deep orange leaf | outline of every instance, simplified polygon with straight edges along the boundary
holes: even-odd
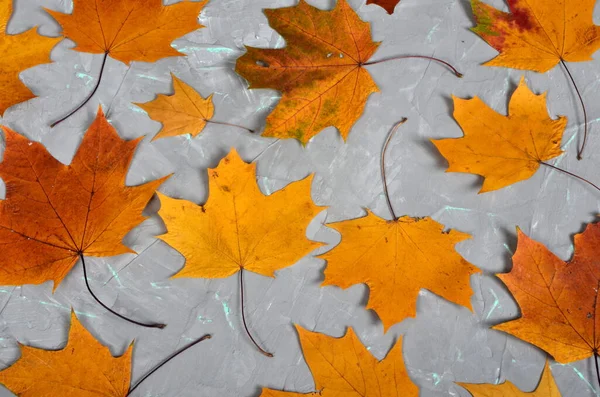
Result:
[[[130,345],[126,352],[118,358],[112,357],[108,349],[100,344],[79,322],[73,313],[71,319],[68,343],[64,348],[56,351],[50,351],[21,345],[21,358],[11,366],[4,370],[0,371],[0,382],[11,391],[21,397],[96,397],[100,396],[111,397],[126,397],[130,384],[131,362],[133,344]]]
[[[366,217],[329,224],[341,234],[341,243],[332,250],[322,255],[327,262],[323,285],[335,285],[346,289],[356,283],[366,283],[370,290],[368,307],[376,311],[383,323],[385,329],[409,316],[414,316],[416,312],[416,301],[418,293],[423,287],[451,301],[471,308],[470,300],[471,292],[469,285],[470,275],[478,270],[458,254],[454,249],[455,244],[471,237],[467,234],[455,231],[444,232],[442,225],[428,217],[420,219],[404,216],[395,221],[388,221],[380,218],[369,212]]]
[[[561,397],[560,392],[552,375],[548,361],[547,361],[544,368],[540,381],[533,392],[523,392],[510,382],[506,382],[501,384],[475,384],[459,383],[459,385],[465,388],[475,397]]]
[[[502,12],[486,4],[481,0],[470,0],[477,25],[472,30],[501,54],[485,64],[491,66],[499,66],[545,72],[552,68],[561,60],[573,62],[590,61],[593,53],[600,48],[600,27],[593,24],[592,15],[596,0],[507,0],[510,13]]]
[[[402,337],[399,338],[388,354],[382,361],[378,361],[361,343],[353,330],[349,329],[343,338],[334,338],[323,334],[313,333],[296,326],[299,335],[304,357],[312,373],[315,383],[316,392],[306,394],[263,389],[261,397],[303,397],[307,396],[338,397],[398,397],[415,397],[419,395],[418,388],[410,379],[406,370],[402,354]]]
[[[133,252],[121,242],[125,234],[144,219],[142,211],[157,188],[166,178],[159,179],[139,186],[125,187],[125,177],[136,147],[140,140],[126,141],[121,139],[100,110],[95,120],[88,130],[71,164],[67,166],[54,159],[40,143],[33,142],[5,127],[6,148],[3,161],[0,165],[0,176],[6,184],[6,199],[0,202],[0,242],[2,246],[3,262],[0,268],[0,285],[37,284],[52,280],[56,288],[77,260],[80,253],[90,256],[110,256]]]
[[[494,329],[502,330],[537,346],[546,351],[562,364],[587,358],[593,355],[600,346],[600,316],[595,313],[600,289],[600,224],[588,224],[584,232],[574,236],[575,253],[570,261],[564,262],[547,249],[544,245],[527,236],[519,229],[517,249],[513,257],[513,267],[510,273],[499,275],[500,279],[506,284],[521,308],[521,315],[519,319],[496,325]]]
[[[522,77],[520,83],[510,100],[508,116],[497,113],[477,97],[470,99],[453,98],[455,107],[454,117],[464,131],[464,137],[447,139],[431,140],[439,151],[449,162],[448,172],[460,172],[477,174],[485,177],[480,193],[499,189],[529,178],[536,172],[542,162],[563,154],[560,147],[562,137],[567,121],[566,117],[551,119],[548,115],[546,107],[546,94],[536,95],[528,88]]]
[[[162,0],[74,0],[74,12],[69,15],[50,10],[46,10],[62,25],[64,36],[74,41],[77,45],[74,50],[91,53],[107,53],[113,58],[128,64],[133,61],[153,62],[166,57],[183,55],[170,46],[172,41],[203,26],[198,23],[198,15],[208,0],[198,2],[184,1],[164,7]]]
[[[248,80],[251,88],[271,88],[281,91],[282,97],[278,105],[267,118],[263,137],[294,138],[304,143],[328,126],[336,126],[342,137],[346,138],[352,126],[362,114],[368,95],[379,90],[364,66],[380,44],[372,41],[369,23],[362,21],[345,0],[338,0],[335,8],[330,11],[324,11],[308,5],[305,0],[301,0],[297,6],[285,8],[264,10],[270,25],[287,41],[284,49],[263,49],[247,47],[247,52],[236,62],[236,72]]]
[[[0,52],[2,56],[0,60],[0,102],[0,116],[2,116],[6,109],[18,103],[31,99],[36,96],[19,80],[19,72],[37,65],[50,62],[50,50],[63,38],[51,38],[38,35],[35,27],[19,35],[11,35],[6,32],[7,26],[12,13],[12,0],[0,0]]]
[[[394,10],[396,6],[400,1],[401,0],[367,0],[367,5],[370,4],[375,4],[385,9],[388,14],[393,14]]]

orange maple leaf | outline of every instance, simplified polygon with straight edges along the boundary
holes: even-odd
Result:
[[[574,236],[575,253],[570,261],[564,262],[547,249],[544,245],[528,237],[518,228],[518,248],[513,256],[513,267],[510,273],[497,275],[507,286],[521,308],[521,318],[494,326],[494,329],[504,331],[535,345],[547,352],[559,362],[566,363],[587,358],[597,352],[600,345],[600,335],[597,324],[600,319],[596,314],[596,307],[600,283],[600,224],[588,224],[584,232]]]
[[[510,382],[506,382],[501,384],[479,384],[457,383],[466,389],[475,397],[561,397],[560,392],[552,375],[548,360],[546,362],[541,378],[536,388],[533,392],[524,392],[518,389],[515,385]]]
[[[418,219],[405,216],[393,221],[384,220],[369,212],[366,217],[343,221],[327,225],[341,233],[341,243],[330,251],[321,256],[327,261],[323,285],[335,285],[346,289],[356,283],[366,283],[370,290],[368,306],[378,314],[386,330],[392,325],[416,313],[416,300],[418,292],[424,287],[451,301],[471,308],[470,300],[471,292],[469,285],[470,275],[478,270],[454,250],[454,245],[470,237],[470,235],[453,230],[444,233],[443,226],[429,217]]]
[[[1,93],[0,98],[0,117],[10,107],[18,103],[31,99],[36,96],[19,80],[19,72],[37,65],[50,62],[50,53],[52,49],[62,38],[51,38],[38,35],[34,27],[23,33],[15,35],[7,34],[7,26],[12,13],[12,0],[0,0],[0,53],[2,54],[0,80]]]
[[[483,176],[484,180],[480,193],[499,189],[531,177],[543,162],[563,154],[560,146],[563,133],[568,119],[562,116],[554,120],[549,117],[546,108],[546,94],[536,95],[528,88],[522,77],[519,85],[510,99],[508,116],[497,113],[477,97],[470,99],[462,99],[453,97],[455,108],[453,115],[464,132],[465,137],[435,140],[431,140],[439,151],[449,162],[448,172],[458,172],[471,173]]]
[[[267,118],[263,136],[285,138],[294,138],[304,143],[328,126],[335,126],[345,140],[350,129],[362,113],[368,96],[379,90],[364,66],[380,44],[372,41],[369,24],[362,21],[345,0],[338,0],[336,7],[330,11],[324,11],[308,5],[305,0],[301,0],[297,6],[277,9],[264,9],[270,25],[288,42],[284,49],[263,49],[247,47],[247,53],[237,60],[235,71],[250,82],[249,88],[273,88],[282,92],[282,97],[278,105]]]
[[[6,369],[0,371],[0,382],[11,391],[21,397],[46,397],[53,396],[76,397],[95,397],[99,396],[114,397],[126,397],[130,384],[131,362],[133,345],[130,345],[126,352],[118,358],[112,357],[108,349],[100,344],[80,323],[72,312],[68,342],[64,348],[56,351],[50,351],[21,345],[21,356],[18,361]]]
[[[531,70],[539,72],[546,72],[562,60],[574,62],[588,61],[592,59],[591,55],[600,48],[600,27],[593,24],[592,15],[596,0],[507,0],[510,12],[506,13],[498,10],[480,0],[471,0],[472,10],[478,26],[471,29],[501,54],[484,65],[499,66]]]
[[[385,397],[398,396],[400,392],[403,397],[418,397],[418,387],[411,381],[406,370],[402,354],[402,337],[398,338],[395,345],[383,360],[379,361],[363,346],[352,329],[348,329],[346,335],[340,338],[335,338],[322,334],[309,332],[296,325],[305,359],[310,369],[314,379],[316,392],[306,394],[263,389],[260,397],[300,397],[309,395],[327,397]]]
[[[3,160],[0,164],[0,174],[6,185],[6,199],[0,202],[0,242],[2,246],[4,263],[0,268],[0,285],[38,284],[52,280],[57,287],[81,255],[98,256],[110,256],[134,252],[122,243],[123,236],[146,217],[141,213],[157,188],[167,177],[138,186],[125,186],[125,177],[136,147],[141,138],[131,141],[122,140],[99,109],[97,117],[88,130],[71,164],[67,166],[54,159],[40,143],[33,142],[5,127],[6,147]]]
[[[400,1],[401,0],[367,0],[367,5],[371,4],[375,4],[385,9],[388,14],[392,15],[396,6]]]
[[[198,2],[184,1],[164,7],[161,0],[74,0],[74,11],[70,15],[46,9],[62,26],[64,36],[74,41],[77,45],[74,50],[91,53],[107,53],[113,58],[128,64],[133,61],[153,62],[165,57],[184,55],[170,46],[172,41],[203,26],[198,23],[197,17],[208,0]]]
[[[212,94],[205,99],[191,87],[175,76],[171,74],[173,81],[174,91],[173,95],[164,95],[160,94],[152,101],[145,103],[134,103],[138,106],[145,110],[152,119],[162,123],[162,127],[159,132],[152,140],[167,137],[189,134],[194,137],[202,131],[211,117],[213,116],[214,108],[212,101]]]

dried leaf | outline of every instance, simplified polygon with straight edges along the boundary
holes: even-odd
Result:
[[[477,97],[470,99],[462,99],[453,97],[455,106],[454,116],[464,132],[464,137],[431,141],[449,162],[448,172],[458,172],[471,173],[483,176],[484,180],[480,193],[499,189],[529,178],[536,172],[542,162],[558,156],[563,153],[560,147],[562,136],[568,119],[562,116],[554,120],[549,117],[546,108],[546,94],[536,95],[528,88],[522,77],[520,83],[510,100],[508,116],[497,113]]]
[[[208,120],[213,116],[214,108],[212,101],[212,94],[205,99],[191,87],[175,76],[171,74],[173,80],[174,92],[172,95],[165,95],[159,94],[153,101],[145,103],[136,103],[136,105],[144,109],[153,120],[162,123],[162,128],[153,140],[161,138],[189,134],[194,137],[200,133],[204,128]]]
[[[367,0],[367,5],[370,4],[375,4],[385,9],[388,14],[392,15],[396,6],[400,1],[401,0]]]
[[[50,351],[21,345],[21,358],[11,366],[4,370],[0,371],[0,382],[14,393],[21,397],[52,397],[56,396],[73,397],[125,397],[129,391],[130,381],[132,351],[133,345],[130,345],[126,352],[118,358],[112,357],[108,349],[100,344],[80,323],[72,312],[71,319],[71,326],[67,345],[62,350]]]
[[[300,339],[305,359],[313,375],[316,392],[306,394],[263,389],[261,397],[299,397],[310,396],[333,397],[391,397],[401,395],[405,397],[418,397],[418,388],[410,379],[406,370],[402,354],[402,337],[399,338],[388,354],[382,361],[378,361],[361,343],[352,329],[349,329],[343,338],[334,338],[323,334],[313,333],[296,326]]]
[[[380,44],[372,41],[369,24],[362,21],[345,0],[338,0],[335,8],[330,11],[324,11],[308,5],[305,0],[300,0],[298,6],[264,10],[270,26],[286,39],[286,47],[282,49],[263,49],[247,47],[247,52],[236,62],[236,72],[249,81],[249,88],[271,88],[281,91],[282,97],[278,105],[267,118],[262,136],[284,138],[294,138],[304,143],[328,126],[336,126],[342,137],[346,138],[352,126],[362,114],[368,95],[379,90],[364,66]]]
[[[455,231],[444,232],[443,226],[429,217],[420,219],[404,216],[395,221],[386,221],[369,212],[366,217],[328,224],[341,234],[341,242],[337,247],[321,256],[327,260],[323,285],[335,285],[346,289],[356,283],[366,283],[370,290],[368,307],[376,311],[383,323],[385,329],[409,316],[414,316],[416,312],[416,300],[418,293],[423,287],[455,303],[471,308],[470,302],[471,290],[469,286],[469,277],[478,270],[458,254],[454,249],[455,244],[471,237],[467,234]]]
[[[80,253],[90,256],[110,256],[134,252],[122,243],[123,237],[135,226],[146,218],[141,213],[157,188],[166,178],[159,179],[139,186],[125,186],[126,173],[139,140],[125,141],[121,139],[100,110],[95,120],[88,130],[71,164],[67,166],[54,159],[40,143],[32,142],[5,127],[6,147],[3,161],[0,165],[0,175],[6,184],[6,199],[0,202],[0,243],[3,247],[3,264],[0,268],[0,285],[38,284],[51,280],[56,288],[77,260]]]
[[[10,107],[18,103],[31,99],[36,96],[18,79],[20,72],[37,65],[51,62],[50,53],[52,49],[62,38],[53,38],[41,36],[37,33],[35,27],[23,33],[15,35],[7,34],[7,26],[12,13],[12,0],[0,0],[0,52],[2,56],[0,62],[2,73],[0,73],[0,117]]]

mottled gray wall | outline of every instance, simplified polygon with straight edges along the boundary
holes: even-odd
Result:
[[[523,72],[479,66],[496,52],[467,29],[473,25],[467,0],[403,0],[392,16],[362,0],[349,0],[362,19],[371,22],[374,39],[384,43],[372,59],[401,54],[430,54],[452,62],[466,77],[458,79],[437,64],[421,60],[405,60],[368,67],[382,91],[369,97],[365,112],[353,128],[345,145],[333,127],[321,132],[304,149],[295,141],[276,142],[233,128],[211,124],[195,140],[184,136],[149,142],[160,126],[131,102],[145,102],[171,90],[170,71],[206,96],[214,92],[215,119],[260,128],[279,97],[274,90],[246,90],[246,83],[233,72],[235,59],[243,53],[243,46],[282,47],[285,41],[269,27],[261,9],[294,5],[293,0],[211,0],[199,18],[206,27],[172,43],[189,56],[165,59],[153,64],[134,62],[130,68],[109,58],[102,83],[94,99],[80,112],[51,131],[47,125],[85,98],[98,76],[102,56],[70,51],[74,44],[64,39],[52,52],[53,63],[34,67],[20,74],[22,79],[39,97],[9,109],[1,122],[42,143],[62,162],[69,163],[100,103],[123,138],[146,136],[135,156],[126,183],[137,184],[170,173],[176,174],[159,189],[166,194],[202,203],[206,196],[206,167],[214,167],[232,146],[248,161],[258,158],[258,182],[266,194],[314,172],[312,196],[317,204],[329,207],[309,226],[308,237],[335,245],[340,236],[320,223],[360,216],[366,206],[382,217],[388,217],[379,174],[380,149],[391,125],[405,115],[409,119],[390,145],[388,154],[389,186],[396,212],[413,216],[430,216],[448,227],[469,233],[474,237],[457,245],[457,250],[485,273],[472,276],[474,314],[423,290],[418,297],[419,314],[384,333],[382,326],[363,308],[367,288],[360,284],[345,290],[333,287],[319,288],[324,262],[310,255],[278,273],[275,280],[248,273],[248,314],[253,332],[276,357],[270,359],[258,354],[241,330],[236,276],[223,280],[167,279],[183,266],[183,257],[153,236],[165,229],[155,214],[127,236],[127,243],[141,254],[89,260],[93,288],[108,305],[131,317],[168,322],[166,330],[146,330],[119,320],[96,304],[85,289],[80,266],[75,267],[53,295],[51,284],[0,288],[0,359],[8,366],[19,355],[15,341],[52,350],[64,346],[71,305],[85,326],[115,354],[121,354],[135,338],[133,377],[135,381],[173,351],[207,332],[215,335],[158,371],[136,391],[135,396],[255,396],[261,386],[308,392],[314,388],[311,375],[301,355],[291,322],[337,337],[350,325],[376,356],[382,357],[398,334],[405,333],[405,358],[412,377],[422,390],[421,396],[468,396],[455,382],[492,382],[509,380],[524,390],[534,389],[546,359],[538,349],[488,328],[490,324],[516,316],[518,308],[502,284],[489,274],[509,270],[517,225],[566,260],[572,253],[572,234],[581,231],[583,224],[594,220],[598,209],[598,194],[578,181],[544,168],[529,180],[492,193],[477,195],[480,179],[472,175],[444,173],[445,162],[427,140],[462,135],[452,116],[451,94],[461,97],[479,96],[497,111],[506,113],[507,101]],[[574,95],[562,71],[556,68],[546,74],[524,73],[534,92],[548,91],[549,114],[569,116],[560,165],[598,182],[600,136],[594,115],[600,115],[599,61],[569,65],[583,92],[591,119],[586,161],[575,160],[576,133],[582,120]],[[70,13],[71,0],[16,0],[16,11],[8,30],[17,33],[37,24],[42,34],[57,35],[60,29],[40,6]],[[592,373],[592,360],[551,366],[564,397],[600,395]],[[319,7],[332,7],[333,0],[308,1]],[[505,10],[501,0],[490,3]]]

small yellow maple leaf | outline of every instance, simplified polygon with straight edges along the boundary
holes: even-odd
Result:
[[[64,348],[56,351],[45,350],[21,345],[21,356],[18,361],[6,369],[0,371],[0,382],[11,391],[21,397],[96,397],[100,396],[113,397],[126,397],[130,386],[131,365],[133,345],[130,345],[126,352],[118,358],[112,357],[108,348],[102,346],[80,323],[73,312],[71,318],[69,336],[67,344]]]
[[[164,95],[160,94],[152,101],[145,103],[134,103],[138,106],[145,110],[152,119],[162,123],[162,127],[159,132],[152,140],[167,137],[189,134],[194,137],[202,131],[210,118],[213,116],[214,108],[212,101],[212,94],[205,99],[191,87],[172,74],[174,93],[171,95]]]
[[[50,53],[52,49],[62,38],[55,38],[40,36],[34,27],[23,33],[15,35],[7,34],[7,26],[13,10],[12,5],[12,0],[0,0],[0,51],[1,57],[0,62],[2,73],[0,73],[0,117],[10,107],[18,103],[31,99],[36,96],[18,79],[20,72],[37,65],[50,62]]]
[[[281,391],[266,388],[262,390],[261,397],[304,397],[309,395],[327,397],[394,397],[400,395],[404,397],[418,397],[418,388],[409,377],[404,362],[402,352],[402,337],[399,337],[395,344],[385,358],[379,361],[363,346],[352,329],[348,329],[345,336],[339,338],[335,338],[322,334],[309,332],[296,325],[305,359],[314,379],[316,392],[307,394]]]
[[[541,378],[536,388],[533,392],[524,392],[518,389],[515,385],[510,382],[495,385],[493,384],[479,384],[457,383],[466,389],[475,397],[562,397],[550,370],[549,362],[547,360]]]
[[[558,156],[563,153],[560,147],[563,133],[568,119],[562,116],[554,120],[549,117],[546,108],[546,94],[535,95],[527,86],[523,77],[519,84],[511,98],[507,116],[497,113],[477,97],[470,99],[453,98],[455,107],[454,117],[464,132],[464,137],[434,140],[431,141],[448,161],[449,165],[447,172],[458,172],[471,173],[483,176],[484,180],[480,193],[496,190],[529,178],[536,172],[542,162]]]

